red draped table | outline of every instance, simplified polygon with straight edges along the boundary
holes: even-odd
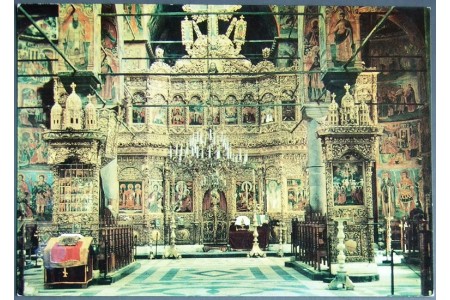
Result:
[[[80,285],[87,288],[87,284],[93,279],[93,254],[91,250],[92,237],[85,237],[75,234],[66,234],[59,237],[50,238],[44,250],[44,265],[45,269],[44,276],[44,281],[46,288],[53,285],[68,284]]]

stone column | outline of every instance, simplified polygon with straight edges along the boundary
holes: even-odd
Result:
[[[302,108],[303,112],[303,118],[307,120],[307,134],[308,156],[307,168],[309,179],[309,198],[312,211],[317,212],[326,213],[326,188],[325,165],[322,156],[322,149],[321,142],[317,135],[317,130],[320,125],[319,122],[324,120],[328,112],[328,105],[324,104],[309,103]]]

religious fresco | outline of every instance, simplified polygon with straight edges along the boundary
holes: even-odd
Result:
[[[156,98],[151,100],[151,103],[155,105],[162,105],[159,107],[148,107],[147,111],[149,115],[149,122],[154,125],[166,125],[167,121],[167,110],[165,100],[163,96],[159,94],[154,97]]]
[[[357,39],[355,28],[356,22],[353,14],[348,7],[332,7],[330,10],[330,21],[328,25],[328,31],[327,42],[330,46],[330,52],[328,56],[334,64],[335,67],[340,66],[347,62],[352,56],[356,48],[355,42]]]
[[[21,167],[32,165],[47,164],[48,158],[48,145],[43,141],[42,136],[42,129],[38,128],[23,128],[19,127],[18,130],[17,145],[18,165]]]
[[[93,4],[60,4],[60,11],[60,46],[63,52],[75,67],[81,70],[87,70],[88,66],[93,64],[93,49],[94,21]],[[72,71],[72,68],[65,63],[67,70]]]
[[[119,181],[119,209],[127,211],[141,211],[143,207],[143,200],[142,181]]]
[[[258,189],[256,185],[256,192],[253,188],[253,184],[249,181],[237,181],[236,184],[236,210],[239,212],[244,212],[253,211],[255,200],[258,201]]]
[[[414,121],[403,122],[385,123],[384,126],[383,136],[380,137],[379,160],[380,165],[405,167],[413,167],[420,163],[422,154],[421,144],[420,140],[422,132],[421,127],[422,122],[416,120]]]
[[[281,95],[281,101],[282,105],[281,110],[281,115],[282,121],[295,121],[296,115],[296,105],[295,107],[296,100],[295,102],[296,97],[294,93],[294,91],[288,90],[284,90]]]
[[[281,183],[274,179],[267,179],[266,182],[266,187],[267,207],[267,211],[270,212],[280,212],[281,210]]]
[[[188,107],[189,111],[189,125],[203,125],[204,121],[204,110],[203,106],[199,97],[195,96],[191,99],[191,104],[194,104]]]
[[[377,100],[379,104],[378,113],[380,123],[381,122],[385,122],[400,121],[420,117],[422,114],[422,106],[418,91],[420,90],[416,79],[408,77],[406,78],[399,79],[392,81],[384,81],[380,83],[377,89]]]
[[[363,167],[362,163],[354,162],[341,162],[333,164],[333,185],[334,205],[364,205],[364,178]]]
[[[161,213],[163,212],[164,202],[163,204],[164,199],[164,195],[163,182],[160,180],[150,180],[149,182],[148,195],[146,203],[146,208],[147,212],[152,213]]]
[[[171,108],[171,124],[174,125],[184,125],[186,121],[185,113],[185,109],[182,105],[184,105],[184,102],[181,96],[175,96],[173,100],[173,105],[175,105],[176,106]],[[177,107],[176,105],[181,105],[179,106]]]
[[[103,100],[113,102],[119,99],[119,76],[106,75],[109,73],[114,73],[119,72],[119,63],[117,43],[118,41],[117,25],[114,18],[104,17],[102,20],[101,36],[102,52],[101,71],[102,75],[100,77],[102,84],[102,88],[100,94]]]
[[[130,26],[124,26],[124,39],[129,40],[144,39],[143,33],[144,31],[142,16],[138,14],[143,13],[142,8],[143,4],[137,4],[127,3],[123,5],[124,14],[135,14],[131,15],[124,16],[126,22]]]
[[[279,6],[278,8],[280,13],[281,13],[278,17],[279,24],[280,30],[280,34],[283,38],[284,37],[296,38],[297,36],[298,21],[297,20],[297,6]]]
[[[417,168],[411,168],[409,169],[382,169],[377,171],[377,190],[380,215],[387,217],[389,213],[394,218],[400,219],[404,217],[408,217],[410,212],[415,208],[419,208],[426,212],[424,193],[423,195],[423,180],[422,171]]]
[[[47,120],[47,116],[44,112],[43,105],[40,93],[32,85],[28,85],[22,89],[19,96],[19,100],[18,109],[19,107],[18,116],[19,114],[18,123],[18,127],[36,127],[40,124],[45,124]]]
[[[263,124],[276,122],[276,114],[275,107],[273,104],[275,100],[275,98],[273,94],[268,93],[263,96],[261,100],[263,104],[261,107],[260,112],[261,116],[260,117]]]
[[[238,115],[237,117],[238,112],[237,107],[234,105],[238,102],[235,96],[228,96],[226,100],[226,105],[224,109],[224,113],[225,123],[228,125],[234,125],[238,123]]]
[[[174,212],[193,212],[193,181],[184,181],[180,180],[175,183],[175,192],[174,196],[171,190],[171,200],[175,199],[174,208]]]
[[[287,179],[287,185],[288,205],[289,209],[293,211],[302,211],[304,210],[308,200],[306,196],[305,186],[304,185],[300,179]]]
[[[281,68],[285,68],[292,67],[296,61],[298,44],[297,43],[289,42],[280,42],[278,49],[278,55],[277,66]]]
[[[242,123],[246,125],[255,124],[256,124],[256,116],[258,109],[254,106],[244,106],[242,109]]]
[[[48,170],[20,169],[22,170],[18,170],[16,202],[17,202],[17,208],[25,218],[33,218],[40,221],[52,221],[53,206],[54,204],[53,197],[54,193],[53,188],[54,180],[52,171]]]
[[[55,62],[51,60],[56,59],[56,51],[47,44],[37,44],[28,40],[18,40],[17,45],[17,56],[18,60],[17,65],[17,69],[18,75],[27,75],[36,74],[40,75],[51,74],[57,71]],[[17,79],[18,83],[26,83],[42,85],[50,80],[50,77],[40,76],[19,76]],[[39,61],[31,61],[34,59]],[[19,96],[19,102],[20,100],[20,94]]]

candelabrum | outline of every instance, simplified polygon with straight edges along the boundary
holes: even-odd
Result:
[[[284,223],[281,221],[279,221],[279,248],[277,254],[278,256],[282,257],[284,256],[283,247],[283,227]]]
[[[173,210],[171,215],[170,230],[170,244],[169,248],[166,248],[164,254],[164,258],[174,258],[179,259],[182,257],[181,256],[176,248],[175,243],[176,236],[175,229],[176,229],[175,216]]]
[[[345,236],[344,229],[344,222],[346,219],[340,218],[336,220],[338,224],[338,231],[337,235],[338,243],[336,248],[339,252],[337,259],[339,266],[336,276],[328,285],[329,289],[334,290],[340,289],[353,290],[354,286],[353,282],[349,278],[345,269],[345,262],[346,256],[344,252],[345,248],[344,240]]]
[[[248,153],[240,149],[236,154],[229,141],[223,133],[220,135],[215,132],[213,127],[209,127],[206,132],[200,131],[195,131],[186,143],[179,143],[169,146],[169,161],[173,167],[177,167],[190,172],[195,172],[199,174],[209,174],[210,170],[219,170],[227,172],[239,169],[247,164],[248,160]]]
[[[258,239],[259,234],[258,233],[258,229],[257,210],[257,206],[256,202],[254,202],[254,206],[253,223],[253,244],[252,248],[250,252],[247,256],[250,257],[265,257],[267,253],[265,253],[260,249]]]

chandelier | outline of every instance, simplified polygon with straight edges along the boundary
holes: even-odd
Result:
[[[248,167],[248,153],[239,148],[236,152],[228,139],[223,133],[219,134],[214,131],[214,127],[203,128],[193,133],[186,143],[177,143],[169,145],[169,162],[172,168],[176,168],[193,174],[202,175],[201,185],[206,188],[217,189],[222,189],[226,186],[225,174],[234,173],[241,169]]]

